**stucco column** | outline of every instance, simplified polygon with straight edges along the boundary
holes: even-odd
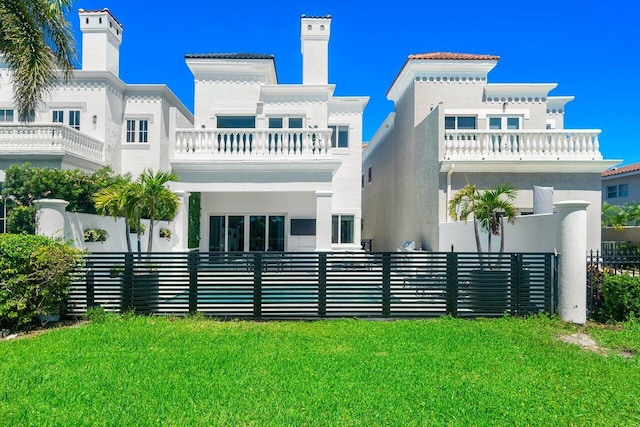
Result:
[[[36,208],[36,234],[62,240],[66,239],[67,233],[66,224],[68,223],[67,218],[66,208],[70,203],[60,199],[40,199],[33,202]]]
[[[586,262],[587,240],[587,214],[586,209],[590,202],[586,201],[563,201],[554,204],[558,218],[559,231],[558,236],[558,249],[560,255],[558,269],[558,312],[562,320],[583,325],[586,321]]]
[[[173,251],[186,251],[189,249],[188,244],[189,209],[189,200],[190,192],[178,190],[180,191],[173,191],[178,197],[180,201],[180,206],[176,215],[173,221],[174,229],[174,244]]]
[[[316,251],[331,251],[332,225],[332,191],[316,191]]]

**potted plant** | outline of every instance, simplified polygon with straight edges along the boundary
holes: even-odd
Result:
[[[500,263],[491,263],[492,236],[500,236],[500,254],[504,253],[504,222],[514,223],[516,216],[516,208],[513,202],[517,195],[517,190],[513,184],[507,183],[497,185],[482,191],[477,190],[476,186],[468,184],[455,194],[449,205],[449,214],[452,219],[466,221],[471,214],[474,224],[474,234],[479,259],[480,269],[468,272],[468,295],[470,302],[470,307],[474,310],[489,314],[501,314],[509,308],[509,276],[510,272],[500,269]],[[487,233],[487,258],[484,257],[479,232],[480,228]]]

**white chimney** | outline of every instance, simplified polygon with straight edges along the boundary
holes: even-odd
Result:
[[[119,75],[119,47],[122,41],[122,34],[123,30],[122,26],[113,16],[107,8],[100,10],[89,10],[79,9],[80,24],[80,28],[82,32],[82,70],[99,71],[109,71],[118,77]]]
[[[328,84],[328,45],[330,34],[331,15],[319,17],[302,15],[301,20],[300,39],[301,37],[301,49],[303,57],[303,79],[302,83],[306,85],[324,85]]]

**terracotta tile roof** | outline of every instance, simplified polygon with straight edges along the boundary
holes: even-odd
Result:
[[[186,54],[184,58],[199,59],[275,59],[274,55],[270,54],[243,53],[242,53],[210,53],[206,54]]]
[[[413,54],[409,55],[407,59],[394,79],[387,92],[387,95],[408,63],[412,60],[473,60],[498,60],[501,58],[495,55],[475,54],[446,52],[430,52],[432,53]]]
[[[78,11],[81,13],[99,13],[104,12],[108,13],[115,22],[122,28],[124,28],[122,24],[118,21],[108,8],[103,8],[105,9],[97,9],[93,10],[79,9]]]
[[[632,172],[640,171],[640,163],[636,163],[634,164],[629,165],[613,168],[605,171],[601,173],[601,176],[604,177],[612,176]]]
[[[477,54],[458,53],[448,52],[430,52],[432,53],[413,54],[408,57],[409,60],[415,59],[422,60],[499,60],[501,57],[493,55]]]

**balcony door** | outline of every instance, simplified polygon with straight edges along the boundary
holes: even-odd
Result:
[[[209,221],[209,252],[276,251],[285,251],[285,232],[284,228],[285,220],[284,215],[211,215]]]
[[[492,134],[490,137],[490,141],[492,145],[493,152],[519,152],[521,148],[519,135],[509,134]],[[512,131],[521,129],[520,117],[498,116],[500,117],[489,117],[489,130],[494,130],[496,131],[505,130]]]

